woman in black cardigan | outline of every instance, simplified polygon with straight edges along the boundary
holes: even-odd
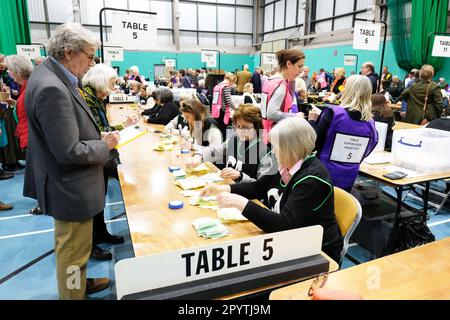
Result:
[[[280,167],[279,171],[262,177],[255,182],[224,185],[211,184],[202,190],[202,195],[218,194],[219,207],[235,207],[243,212],[242,214],[265,232],[276,232],[316,225],[321,225],[324,230],[322,250],[338,263],[340,262],[340,256],[343,244],[341,234],[338,227],[334,211],[334,196],[332,183],[328,171],[312,153],[315,146],[316,133],[306,120],[297,117],[283,120],[273,128],[269,135],[269,139]],[[263,199],[264,204],[270,209],[264,208],[247,199]],[[308,239],[292,239],[299,245]]]
[[[148,123],[159,124],[167,125],[170,121],[181,113],[177,105],[173,101],[174,97],[172,91],[166,88],[160,88],[155,91],[153,95],[155,100],[155,106],[152,108],[147,110],[142,113]]]

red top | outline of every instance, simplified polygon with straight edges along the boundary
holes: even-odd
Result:
[[[19,138],[20,146],[23,150],[27,147],[28,141],[28,122],[24,104],[25,94],[27,83],[26,79],[22,84],[19,97],[17,101],[17,105],[16,110],[18,118],[18,123],[16,131],[16,136],[20,137]]]

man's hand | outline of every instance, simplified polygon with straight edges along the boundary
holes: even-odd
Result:
[[[119,141],[119,133],[117,132],[107,132],[102,138],[102,140],[106,142],[108,146],[109,150],[111,150],[115,148],[118,145]]]

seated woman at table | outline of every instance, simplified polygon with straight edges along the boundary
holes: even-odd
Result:
[[[142,113],[147,123],[160,124],[166,125],[175,117],[181,113],[177,106],[173,101],[174,97],[172,91],[166,88],[158,88],[154,93],[155,106],[153,108],[146,110]]]
[[[276,232],[316,225],[321,225],[324,229],[322,250],[334,260],[339,263],[343,243],[334,212],[334,194],[330,175],[322,163],[312,154],[316,139],[316,133],[306,120],[296,117],[280,121],[269,133],[269,140],[273,147],[273,151],[279,165],[279,172],[273,175],[266,175],[253,182],[244,182],[231,185],[210,184],[202,190],[201,195],[217,195],[219,207],[235,207],[242,211],[243,215],[265,232]],[[264,203],[269,209],[264,208],[247,199],[264,199]],[[293,245],[299,246],[308,239],[293,239]]]
[[[212,147],[217,148],[221,146],[223,142],[223,138],[217,121],[208,114],[205,106],[197,99],[189,99],[189,100],[181,102],[181,106],[180,110],[185,120],[188,122],[190,135],[194,144],[190,147],[195,150],[199,150],[203,147]]]
[[[362,160],[372,152],[378,141],[378,134],[375,128],[375,124],[372,118],[371,107],[372,85],[370,81],[366,76],[358,75],[354,75],[348,78],[344,92],[341,101],[341,105],[330,105],[322,111],[319,118],[319,113],[314,109],[309,112],[308,119],[310,123],[316,131],[317,135],[316,148],[318,157],[329,171],[334,185],[350,192],[359,171],[359,167]]]
[[[231,179],[237,182],[250,182],[255,181],[265,175],[275,173],[277,168],[275,160],[269,146],[264,143],[261,136],[263,127],[261,113],[259,108],[251,104],[241,104],[236,110],[233,116],[234,130],[233,135],[218,148],[211,146],[202,148],[199,152],[195,153],[191,163],[195,164],[199,164],[203,161],[213,162],[220,169],[224,168],[221,172],[220,176],[224,179]],[[271,171],[275,168],[275,172]]]
[[[340,100],[341,97],[345,87],[346,81],[345,74],[346,72],[344,68],[337,68],[335,69],[334,70],[334,80],[331,85],[330,91],[323,99],[324,102],[328,102],[333,103],[339,100]]]
[[[165,127],[165,132],[174,133],[178,133],[182,131],[184,135],[182,135],[186,137],[190,136],[189,129],[189,124],[183,116],[182,114],[179,114],[168,123]],[[185,101],[193,99],[198,99],[197,95],[193,93],[185,93],[180,96],[179,101],[175,101],[175,103],[180,109],[180,104]]]
[[[385,96],[381,94],[374,94],[371,99],[372,103],[372,112],[374,121],[386,123],[388,125],[385,146],[385,150],[390,152],[391,151],[393,132],[393,126],[395,125],[394,114],[392,110],[389,106]]]

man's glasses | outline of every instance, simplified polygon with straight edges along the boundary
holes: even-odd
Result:
[[[88,54],[88,53],[81,49],[79,50],[84,53],[89,59],[89,61],[92,61],[93,60],[95,56],[93,55]]]
[[[328,273],[321,273],[314,279],[308,292],[308,296],[312,297],[314,293],[314,290],[318,288],[323,288],[326,282],[328,277]]]

